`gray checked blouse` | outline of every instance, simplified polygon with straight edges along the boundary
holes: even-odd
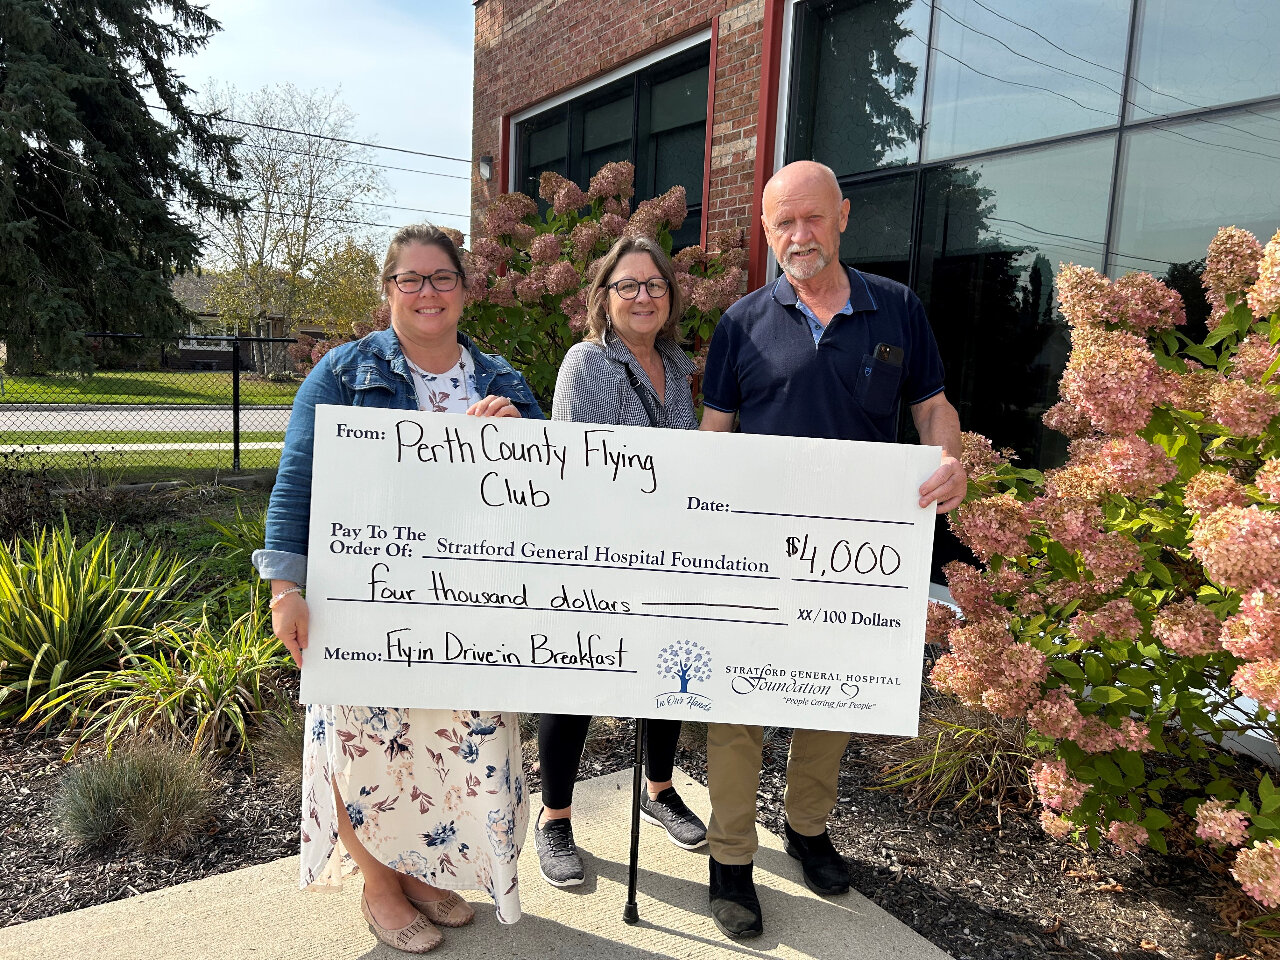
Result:
[[[678,429],[697,429],[689,379],[695,365],[677,344],[670,339],[658,338],[655,347],[663,361],[666,377],[665,403],[660,403],[647,374],[624,343],[615,336],[607,336],[605,345],[583,340],[569,349],[558,373],[551,419],[602,424],[649,426],[651,421],[632,381],[644,392],[657,417],[657,426]]]

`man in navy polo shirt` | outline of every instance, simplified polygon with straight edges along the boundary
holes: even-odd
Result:
[[[921,303],[905,285],[843,266],[838,259],[839,242],[851,209],[830,168],[802,160],[780,169],[764,188],[762,217],[766,237],[783,271],[781,278],[745,296],[726,312],[712,338],[704,378],[703,430],[731,431],[737,417],[741,432],[895,443],[900,401],[906,400],[923,444],[943,447],[942,465],[919,489],[921,507],[936,502],[939,514],[955,508],[965,496],[967,479],[960,461],[960,419],[943,394],[943,366]],[[757,846],[755,816],[762,752],[762,727],[713,723],[708,730],[708,780],[713,811],[709,825],[711,913],[720,931],[733,938],[754,937],[762,931],[762,915],[752,878],[752,863]],[[850,735],[841,732],[794,730],[787,767],[785,848],[801,863],[806,884],[820,894],[840,894],[849,889],[849,870],[828,836],[825,823],[836,801],[839,766]]]

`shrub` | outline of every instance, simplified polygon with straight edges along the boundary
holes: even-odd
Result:
[[[1184,316],[1180,297],[1148,274],[1131,274],[1112,282],[1091,270],[1065,265],[1058,277],[1060,307],[1071,328],[1072,351],[1059,389],[1063,400],[1046,414],[1045,423],[1073,438],[1067,464],[1046,473],[1016,469],[982,437],[967,437],[965,458],[973,482],[952,524],[984,566],[949,565],[947,579],[966,620],[948,631],[950,650],[934,667],[933,682],[968,705],[1030,724],[1035,746],[1053,757],[1036,765],[1034,780],[1046,829],[1057,836],[1078,828],[1093,846],[1105,836],[1124,851],[1146,843],[1162,851],[1175,792],[1205,841],[1241,848],[1234,873],[1247,893],[1269,907],[1280,906],[1280,795],[1268,777],[1240,791],[1225,774],[1233,759],[1210,748],[1227,733],[1257,732],[1274,742],[1280,701],[1280,388],[1280,232],[1264,249],[1247,232],[1228,227],[1213,240],[1203,275],[1216,326],[1199,344],[1176,330]],[[1257,705],[1240,708],[1241,693]]]
[[[930,809],[946,799],[958,808],[971,801],[1001,806],[1013,799],[1022,799],[1028,787],[1028,773],[1038,753],[1027,747],[1028,724],[1020,718],[1004,719],[968,709],[952,700],[934,704],[931,716],[923,717],[918,737],[892,741],[877,748],[884,761],[881,773],[884,788],[901,790],[913,801]]]
[[[266,511],[265,507],[258,513],[248,516],[243,515],[241,504],[237,504],[235,518],[226,523],[206,517],[204,522],[218,534],[217,548],[225,559],[238,561],[245,574],[252,574],[251,558],[254,551],[262,548],[265,542],[266,518]]]
[[[265,772],[279,782],[285,793],[292,800],[300,800],[301,796],[305,726],[305,710],[294,709],[292,704],[282,704],[281,708],[263,719],[253,747],[255,757]]]
[[[106,846],[123,842],[148,851],[180,852],[187,847],[210,817],[214,801],[210,773],[201,760],[161,740],[126,744],[108,754],[88,761],[66,772],[53,799],[53,812],[61,831],[77,844],[88,847]]]
[[[53,521],[55,516],[47,470],[26,468],[21,457],[11,452],[0,452],[0,540],[8,541],[13,537],[30,533]]]
[[[135,548],[127,538],[121,542],[108,530],[80,543],[65,524],[27,539],[19,539],[11,546],[0,542],[0,719],[10,719],[57,699],[64,685],[90,672],[116,664],[129,649],[145,644],[153,623],[174,615],[189,583],[189,563],[157,551],[148,552]],[[53,719],[62,708],[46,709],[45,720]]]
[[[235,619],[224,632],[212,622],[209,610],[199,624],[181,621],[158,625],[149,653],[128,653],[121,669],[88,674],[69,687],[62,701],[74,703],[86,716],[81,742],[101,734],[108,746],[127,734],[154,732],[183,739],[196,751],[243,751],[247,745],[251,728],[259,722],[277,699],[272,676],[292,662],[279,640],[271,636],[265,606],[254,601],[248,612]]]

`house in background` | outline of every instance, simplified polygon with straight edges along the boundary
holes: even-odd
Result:
[[[908,283],[923,299],[948,368],[947,392],[965,425],[1043,467],[1062,462],[1066,440],[1041,425],[1067,356],[1068,340],[1055,308],[1055,277],[1062,261],[1088,265],[1114,276],[1138,269],[1166,278],[1184,294],[1193,330],[1208,314],[1198,282],[1199,263],[1218,226],[1236,224],[1267,240],[1280,226],[1280,73],[1274,62],[1280,7],[1274,0],[1086,0],[1058,5],[1035,0],[653,0],[475,0],[474,157],[492,156],[490,179],[473,179],[473,213],[508,188],[535,194],[539,173],[553,169],[585,187],[592,173],[611,159],[635,162],[639,200],[683,183],[692,215],[676,241],[689,244],[724,229],[745,231],[751,243],[750,285],[758,285],[773,270],[759,224],[762,186],[776,168],[795,159],[818,159],[834,168],[853,209],[840,254],[847,263]]]

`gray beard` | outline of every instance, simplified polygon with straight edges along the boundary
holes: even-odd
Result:
[[[801,280],[808,280],[815,276],[825,268],[830,262],[826,255],[819,251],[818,255],[812,264],[803,265],[796,265],[792,263],[792,257],[789,253],[781,263],[783,271],[791,278]]]

